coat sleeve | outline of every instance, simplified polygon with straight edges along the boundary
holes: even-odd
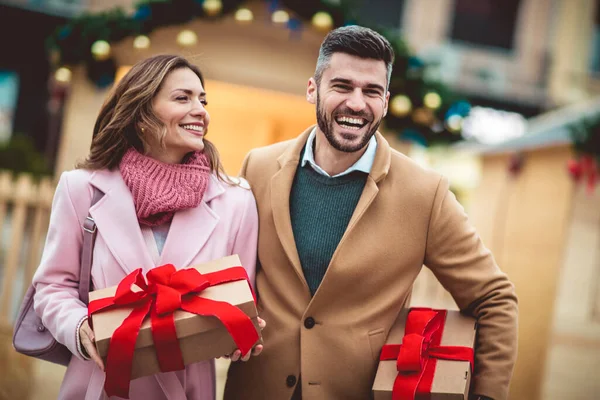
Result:
[[[250,162],[250,159],[252,152],[249,152],[245,157],[243,161],[242,166],[240,171],[239,176],[245,178],[247,177],[248,170],[248,166]]]
[[[239,226],[233,246],[233,254],[238,254],[242,263],[248,274],[253,289],[255,289],[256,263],[257,255],[258,229],[258,214],[255,199],[246,181],[242,179],[242,185],[249,188],[243,191],[244,197],[242,203],[242,212]]]
[[[441,283],[451,294],[461,310],[477,318],[478,326],[473,393],[488,396],[495,400],[503,400],[507,398],[509,385],[517,351],[517,300],[514,287],[505,274],[501,272],[491,253],[483,244],[463,209],[449,189],[447,178],[440,178],[432,207],[427,237],[425,260],[426,266],[431,269]]]
[[[63,344],[76,356],[83,359],[77,348],[77,326],[87,314],[87,307],[79,298],[78,290],[80,271],[80,257],[83,239],[83,235],[81,222],[75,210],[70,191],[67,172],[61,175],[53,200],[47,237],[40,264],[34,276],[33,281],[36,291],[34,299],[34,308],[44,325],[51,333],[57,341]]]

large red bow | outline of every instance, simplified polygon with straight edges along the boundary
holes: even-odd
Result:
[[[435,310],[427,308],[411,308],[407,317],[404,336],[401,345],[384,345],[381,352],[380,360],[397,360],[397,366],[398,374],[394,383],[392,395],[392,400],[429,400],[437,359],[461,361],[469,361],[472,369],[473,365],[474,353],[472,348],[456,346],[440,346],[447,310]]]
[[[192,268],[177,271],[173,265],[168,264],[150,270],[147,274],[147,283],[140,268],[126,276],[119,284],[115,296],[91,301],[88,307],[88,315],[91,322],[91,315],[97,312],[127,306],[135,308],[115,331],[110,340],[107,358],[105,390],[108,396],[114,395],[125,398],[129,397],[129,386],[136,340],[143,321],[150,313],[152,334],[158,361],[162,372],[181,370],[185,368],[175,329],[173,312],[178,309],[205,316],[215,316],[223,323],[243,355],[250,351],[259,338],[258,334],[251,319],[238,308],[228,303],[198,297],[196,294],[211,286],[239,280],[248,280],[247,273],[243,267],[234,267],[219,271],[203,274]],[[132,290],[133,283],[141,290],[137,291]]]

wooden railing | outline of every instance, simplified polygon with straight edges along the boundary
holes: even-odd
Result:
[[[24,294],[39,263],[47,230],[52,200],[55,187],[53,180],[49,178],[37,180],[26,174],[15,176],[12,172],[0,171],[0,372],[0,400],[17,399],[27,400],[37,398],[42,391],[40,387],[49,385],[39,379],[38,366],[35,359],[21,355],[12,348],[12,334],[14,319]]]
[[[51,178],[36,180],[26,174],[22,174],[15,177],[11,172],[0,171],[0,279],[0,327],[12,326],[15,313],[39,263],[49,220],[49,215],[55,186]]]

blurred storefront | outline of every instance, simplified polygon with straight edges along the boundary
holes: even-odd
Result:
[[[150,43],[147,48],[135,49],[133,36],[112,46],[111,52],[121,73],[134,63],[153,54],[170,53],[184,55],[199,66],[205,75],[211,121],[208,138],[214,142],[222,155],[226,170],[231,174],[237,174],[244,155],[252,148],[294,137],[315,121],[314,109],[306,102],[304,94],[308,78],[312,75],[323,33],[307,30],[295,39],[284,26],[272,23],[265,2],[255,1],[247,5],[253,16],[253,21],[241,22],[232,14],[218,21],[193,20],[186,24],[157,29],[148,36]],[[86,155],[91,138],[92,127],[99,109],[109,89],[100,90],[89,80],[82,66],[74,68],[68,87],[70,92],[65,108],[64,128],[56,168],[57,173],[72,168],[76,160]],[[194,33],[189,43],[181,41],[181,32]]]
[[[600,269],[599,245],[600,241],[600,193],[595,182],[585,176],[575,179],[568,169],[576,158],[572,143],[572,129],[582,120],[597,117],[600,110],[600,97],[548,112],[528,121],[526,134],[518,138],[491,145],[460,145],[461,151],[481,159],[481,177],[473,196],[469,214],[487,246],[492,250],[497,261],[515,284],[519,299],[519,356],[511,388],[511,399],[587,399],[600,391],[597,380],[593,380],[593,373],[600,365],[600,322],[597,313],[599,307]]]
[[[30,154],[46,158],[51,164],[56,154],[59,131],[52,126],[56,121],[55,116],[49,108],[50,101],[56,95],[49,83],[52,71],[44,46],[45,39],[58,26],[66,21],[65,17],[59,14],[48,14],[39,9],[8,6],[0,1],[0,69],[0,148],[13,139],[30,149]],[[0,168],[11,166],[19,167],[27,163],[11,162],[6,160],[9,156],[0,152]]]
[[[469,95],[474,104],[480,102],[487,106],[497,102],[497,108],[519,112],[528,118],[546,109],[583,100],[596,90],[595,82],[598,77],[591,73],[592,68],[599,68],[591,61],[598,57],[597,39],[598,9],[596,0],[510,0],[499,2],[492,0],[405,0],[405,11],[401,29],[409,42],[424,58],[438,63],[439,68],[432,72],[457,89]]]
[[[462,120],[462,132],[469,142],[445,148],[411,148],[412,156],[449,177],[454,189],[486,244],[493,252],[499,264],[515,283],[520,300],[519,355],[511,387],[510,399],[592,399],[600,390],[593,374],[600,366],[600,321],[597,316],[600,281],[598,189],[589,194],[584,184],[576,185],[566,168],[574,156],[571,133],[574,124],[600,113],[600,82],[598,72],[600,2],[592,0],[514,0],[499,2],[491,0],[404,0],[402,30],[408,41],[425,61],[439,64],[429,72],[466,96],[472,104],[471,115]]]

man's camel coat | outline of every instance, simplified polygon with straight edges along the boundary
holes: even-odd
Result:
[[[469,222],[463,209],[449,190],[448,180],[437,173],[423,168],[390,147],[386,140],[377,132],[378,146],[374,163],[357,206],[315,295],[311,298],[296,248],[290,218],[290,189],[311,127],[296,139],[253,150],[246,158],[241,172],[250,183],[257,201],[259,217],[258,265],[256,282],[259,314],[268,322],[264,334],[264,352],[248,361],[232,363],[229,371],[225,394],[225,400],[286,400],[291,398],[296,384],[302,384],[303,399],[344,400],[370,398],[380,350],[395,319],[408,297],[424,263],[452,295],[461,309],[478,319],[478,328],[475,371],[472,392],[500,400],[506,399],[517,348],[517,302],[513,285],[501,271]]]

